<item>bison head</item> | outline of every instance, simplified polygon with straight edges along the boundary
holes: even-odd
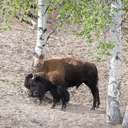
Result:
[[[34,76],[30,78],[32,79],[29,79],[27,83],[29,84],[26,84],[30,86],[25,86],[28,90],[29,88],[30,93],[31,91],[31,96],[34,97],[38,97],[38,98],[42,97],[43,98],[46,92],[50,90],[52,85],[52,83],[46,79],[41,77],[42,76],[34,75]]]

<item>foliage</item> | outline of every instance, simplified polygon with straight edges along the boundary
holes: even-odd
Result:
[[[2,29],[4,25],[5,28],[5,23],[7,27],[8,26],[12,17],[16,16],[17,17],[21,20],[24,18],[25,18],[29,15],[27,14],[32,10],[30,9],[34,8],[36,12],[37,8],[37,1],[35,0],[1,0],[0,3],[0,22],[1,20],[0,25],[0,29]]]
[[[46,0],[47,4],[50,5],[49,8],[49,15],[50,15],[55,12],[57,12],[57,18],[59,22],[59,25],[63,25],[65,23],[75,24],[76,23],[80,25],[82,29],[80,33],[79,34],[88,38],[91,42],[92,32],[95,37],[99,37],[104,30],[105,30],[106,26],[109,26],[111,23],[110,8],[110,4],[112,0]],[[37,15],[37,0],[0,0],[0,28],[6,25],[8,28],[8,24],[12,17],[14,16],[18,17],[21,21],[29,16],[30,16],[31,12]],[[99,47],[99,52],[98,54],[102,53],[106,54],[110,53],[107,51],[112,48],[114,48],[110,45],[112,44],[102,43],[101,44]],[[128,0],[122,0],[124,4],[124,8],[125,12],[128,12]]]
[[[62,1],[64,0],[52,0],[52,3],[54,3],[54,5],[59,5],[58,8],[59,13],[58,18],[59,18],[61,22],[72,23],[77,23],[81,25],[83,29],[80,34],[86,36],[89,40],[91,37],[91,33],[94,32],[95,32],[97,37],[101,34],[107,25],[110,24],[111,18],[109,14],[110,8],[109,4],[108,4],[102,0],[68,0]]]
[[[57,19],[58,18],[60,22],[60,24],[69,23],[76,23],[82,25],[83,30],[82,30],[80,34],[86,36],[89,40],[92,32],[95,32],[97,37],[100,35],[107,25],[109,25],[111,20],[110,13],[110,0],[108,3],[108,0],[46,0],[47,4],[50,4],[49,13],[52,13],[55,9],[58,13]],[[3,23],[8,23],[13,16],[18,16],[21,21],[24,18],[28,17],[28,14],[32,11],[37,14],[37,0],[1,0],[0,3],[0,19],[1,21],[1,18]],[[125,10],[127,10],[128,4],[124,4],[125,6]],[[128,0],[123,0],[124,3],[128,3]]]
[[[110,10],[108,4],[101,0],[47,0],[47,3],[50,3],[50,7],[49,12],[52,12],[55,8],[58,12],[59,13],[57,18],[62,22],[60,23],[78,23],[82,25],[83,27],[81,34],[87,36],[88,38],[90,37],[90,33],[93,31],[97,32],[97,36],[100,34],[107,24],[109,24],[110,20],[109,11]],[[14,0],[4,0],[0,2],[0,6],[1,10],[0,14],[5,17],[3,19],[3,20],[6,24],[9,21],[10,17],[19,15],[20,19],[27,17],[29,12],[31,11],[32,7],[36,7],[33,9],[37,10],[37,0]]]
[[[12,8],[10,7],[11,5],[11,1],[9,0],[2,0],[4,1],[0,1],[0,24],[1,26],[5,26],[5,23],[7,25],[11,18],[12,16]],[[8,26],[5,27],[7,28]],[[10,5],[10,6],[9,7],[9,5]]]
[[[100,42],[98,48],[97,46],[97,50],[96,55],[97,53],[96,57],[99,61],[102,60],[106,59],[106,57],[111,55],[112,50],[115,46],[115,43],[110,41],[105,41],[107,42]]]
[[[128,0],[122,0],[124,4],[123,3],[124,7],[124,10],[127,14],[128,12]]]

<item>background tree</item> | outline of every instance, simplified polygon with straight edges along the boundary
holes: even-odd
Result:
[[[38,0],[38,16],[37,31],[37,40],[34,53],[34,65],[32,66],[37,66],[38,63],[39,65],[39,61],[41,62],[40,63],[43,61],[40,61],[40,58],[41,60],[44,59],[44,53],[45,55],[44,48],[44,47],[46,43],[46,33],[47,29],[46,24],[47,20],[46,22],[47,18],[46,20],[47,10],[47,9],[45,0]]]
[[[111,11],[113,24],[111,28],[111,33],[112,39],[115,43],[115,49],[114,47],[112,57],[110,62],[109,77],[108,91],[107,104],[107,108],[106,112],[107,116],[107,121],[114,124],[121,123],[120,103],[120,78],[121,74],[120,70],[122,58],[121,54],[122,46],[122,33],[121,29],[122,25],[122,4],[121,0],[116,0],[118,1],[112,2],[111,7],[112,7]]]
[[[128,128],[128,107],[127,105],[126,110],[123,120],[122,124],[123,128]]]

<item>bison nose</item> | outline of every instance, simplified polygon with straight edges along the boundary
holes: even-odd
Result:
[[[38,96],[38,91],[34,91],[33,94],[34,97]]]

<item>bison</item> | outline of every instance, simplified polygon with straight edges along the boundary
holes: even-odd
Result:
[[[33,79],[33,74],[28,74],[25,79],[25,83],[24,84],[27,89],[29,89],[29,90],[31,94],[30,96],[32,97],[36,97],[39,98],[40,102],[41,103],[45,93],[48,91],[50,91],[50,92],[53,97],[53,103],[52,107],[53,109],[60,100],[62,101],[62,106],[61,108],[62,110],[66,108],[66,106],[69,101],[70,97],[69,93],[64,86],[58,86],[54,85],[48,80],[39,76],[34,76],[34,77]]]
[[[92,109],[94,110],[97,107],[99,107],[100,103],[99,91],[98,86],[98,73],[96,65],[94,63],[86,62],[85,62],[71,58],[64,58],[60,59],[52,59],[43,61],[45,60],[40,60],[38,65],[35,68],[33,74],[35,74],[50,81],[53,85],[60,85],[65,87],[66,88],[67,88],[71,87],[76,86],[77,89],[82,83],[83,83],[87,85],[90,89],[93,97],[93,104],[91,108]]]

